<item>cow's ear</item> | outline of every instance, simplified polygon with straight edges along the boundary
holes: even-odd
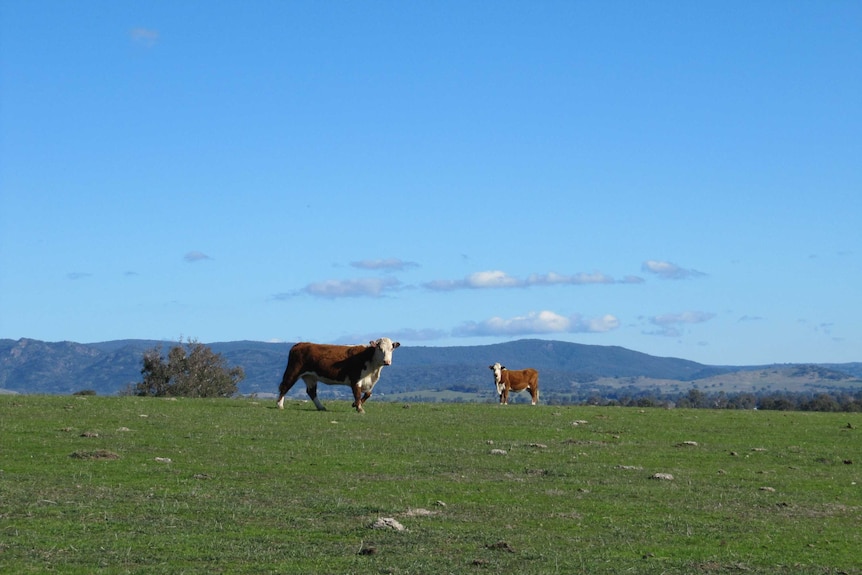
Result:
[[[400,342],[394,342],[393,345],[393,349],[398,348],[400,346]]]
[[[490,368],[488,369],[494,370],[494,366],[492,365],[488,366]]]
[[[369,343],[370,346],[375,347],[376,347],[378,342],[373,340],[372,339]]]

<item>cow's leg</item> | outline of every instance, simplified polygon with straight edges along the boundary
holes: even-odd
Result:
[[[368,393],[365,398],[363,398],[361,390],[357,384],[351,385],[354,397],[354,402],[352,406],[356,408],[357,412],[364,413],[364,409],[362,406],[363,400],[367,399]]]
[[[315,376],[307,375],[302,378],[306,385],[306,390],[309,397],[314,403],[318,411],[326,411],[326,409],[320,401],[317,395],[317,380]]]
[[[509,391],[508,387],[505,387],[501,395],[501,403],[505,405],[508,405],[508,401]]]
[[[282,381],[279,387],[279,396],[277,402],[277,406],[279,409],[283,409],[284,399],[286,395],[295,383],[297,380],[297,374],[294,373],[295,369],[289,363],[285,370]]]
[[[538,401],[538,388],[534,386],[530,386],[530,391],[532,398],[532,405],[537,405]]]

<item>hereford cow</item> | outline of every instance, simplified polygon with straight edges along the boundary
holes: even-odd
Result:
[[[400,342],[394,342],[384,337],[372,342],[367,346],[362,345],[352,346],[331,345],[303,342],[295,344],[290,350],[287,365],[279,389],[278,408],[283,409],[284,397],[300,377],[305,382],[307,393],[319,411],[327,410],[317,397],[317,381],[328,384],[347,385],[351,387],[354,397],[353,407],[360,413],[364,413],[363,404],[371,397],[373,388],[380,376],[382,368],[391,364],[393,350],[400,346]]]
[[[522,370],[509,370],[498,362],[488,367],[494,372],[495,382],[500,399],[500,404],[508,404],[508,398],[510,390],[517,392],[529,389],[532,399],[532,405],[537,405],[539,396],[538,383],[538,372],[534,369],[530,368]]]

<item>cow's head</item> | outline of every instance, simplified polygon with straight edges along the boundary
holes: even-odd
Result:
[[[504,389],[504,385],[502,381],[502,370],[507,369],[498,362],[488,367],[494,372],[495,385],[497,389],[498,395],[502,394]]]
[[[370,341],[369,345],[375,348],[374,363],[377,365],[387,366],[392,364],[392,354],[395,349],[400,346],[400,342],[393,342],[390,338],[384,337],[376,340]]]

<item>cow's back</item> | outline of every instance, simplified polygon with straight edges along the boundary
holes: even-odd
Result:
[[[538,371],[532,368],[528,368],[523,370],[524,378],[530,385],[536,384],[538,380]]]
[[[528,368],[523,370],[512,370],[504,369],[501,374],[503,381],[511,385],[524,384],[530,385],[538,381],[538,371],[532,368]]]

